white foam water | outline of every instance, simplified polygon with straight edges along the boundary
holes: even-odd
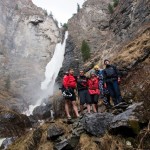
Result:
[[[53,92],[55,81],[57,77],[61,67],[62,67],[62,65],[64,58],[65,48],[66,44],[66,40],[68,36],[68,32],[65,33],[65,38],[63,44],[59,43],[56,46],[54,54],[50,62],[47,64],[45,74],[45,79],[41,84],[41,88],[42,90],[46,90],[49,89],[50,95],[53,95]]]

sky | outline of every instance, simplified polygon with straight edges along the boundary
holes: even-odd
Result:
[[[72,17],[73,14],[77,12],[77,2],[82,8],[82,4],[83,4],[85,0],[32,0],[34,4],[38,6],[38,7],[42,7],[42,8],[47,10],[48,13],[52,12],[53,15],[55,19],[57,19],[59,23],[67,23],[68,19]]]

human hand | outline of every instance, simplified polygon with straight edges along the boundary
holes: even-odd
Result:
[[[121,82],[121,80],[119,76],[118,78],[118,84],[122,83]]]
[[[105,90],[107,87],[106,82],[104,85]]]

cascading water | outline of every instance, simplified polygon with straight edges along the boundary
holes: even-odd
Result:
[[[52,95],[53,95],[53,92],[55,81],[57,77],[61,67],[62,67],[62,62],[63,64],[65,50],[66,40],[68,36],[68,32],[65,33],[65,38],[63,44],[59,43],[56,46],[54,54],[50,62],[47,64],[45,74],[45,80],[42,82],[41,87],[42,90],[47,90],[47,89],[49,90],[49,94]]]
[[[34,106],[32,105],[29,106],[29,110],[26,112],[24,113],[29,116],[30,115],[31,115],[35,107],[36,107],[42,104],[43,99],[48,98],[48,97],[53,95],[54,88],[55,82],[61,67],[62,67],[62,62],[63,64],[65,49],[66,44],[66,40],[68,37],[68,31],[66,31],[65,36],[65,40],[64,38],[63,45],[61,42],[57,44],[55,49],[54,54],[52,58],[48,64],[47,63],[45,74],[45,80],[41,83],[41,87],[42,93],[41,91],[41,96]]]

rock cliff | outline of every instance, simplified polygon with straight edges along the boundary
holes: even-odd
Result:
[[[120,0],[118,5],[114,9],[113,15],[109,13],[108,7],[109,3],[112,4],[113,0],[88,0],[83,4],[83,8],[68,21],[68,28],[70,36],[69,40],[67,40],[71,43],[70,49],[74,55],[71,60],[73,61],[78,60],[78,63],[88,70],[87,68],[91,69],[96,62],[102,65],[104,58],[113,58],[117,56],[118,52],[122,50],[123,47],[133,40],[135,40],[136,36],[143,33],[145,29],[149,30],[150,16],[149,8],[150,6],[150,2],[146,0],[135,1],[129,0]],[[80,48],[81,48],[81,44],[83,40],[86,40],[90,47],[91,51],[91,58],[87,62],[83,62],[82,56]],[[66,60],[68,57],[68,48],[66,54]],[[72,66],[71,64],[68,68]]]
[[[1,13],[0,22],[0,92],[3,96],[3,91],[7,91],[14,97],[16,97],[25,101],[30,101],[35,100],[40,96],[38,95],[40,88],[40,82],[44,80],[44,74],[46,65],[49,61],[53,54],[56,45],[60,39],[60,35],[59,30],[53,19],[47,15],[47,12],[38,7],[33,4],[31,0],[0,0],[0,15]]]

